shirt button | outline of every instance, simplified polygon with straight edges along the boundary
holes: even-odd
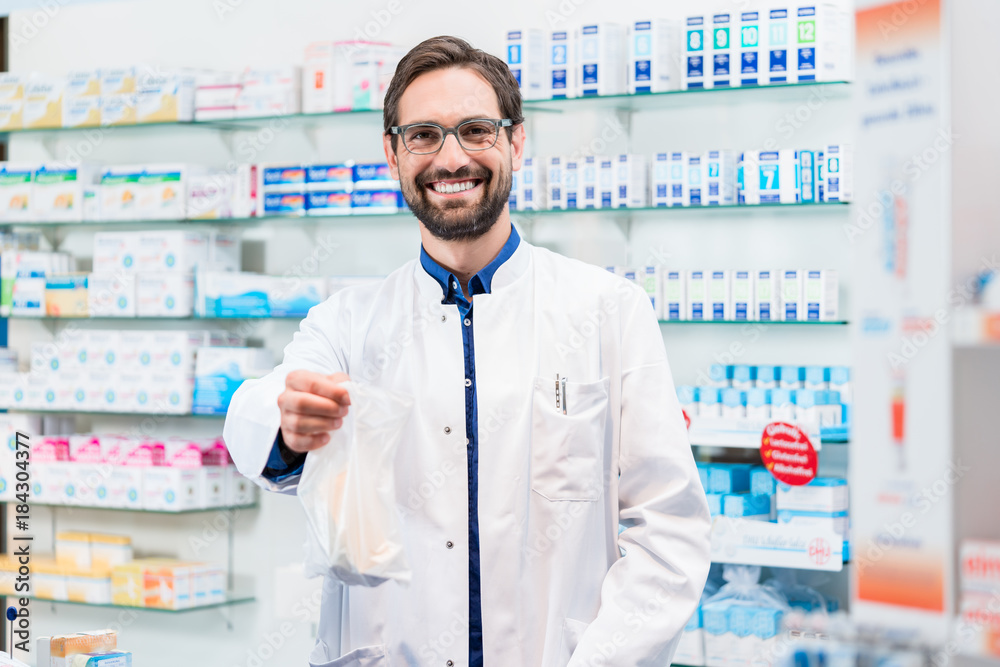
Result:
[[[446,434],[450,434],[451,432],[451,428],[447,426],[445,427],[444,428],[444,433]]]
[[[465,382],[465,386],[468,387],[469,387],[473,384],[472,383],[471,379],[467,378],[466,378]]]
[[[469,326],[471,325],[471,321],[469,318],[465,318],[464,320],[464,324],[465,326]]]
[[[446,662],[446,666],[449,667],[454,667],[454,663],[451,659]]]
[[[446,543],[446,547],[449,549],[451,549],[454,547],[454,543],[451,541],[447,541]]]

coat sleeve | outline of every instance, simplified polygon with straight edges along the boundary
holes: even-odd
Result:
[[[325,374],[348,372],[345,353],[346,328],[338,294],[312,308],[289,344],[284,348],[283,362],[265,377],[245,381],[235,392],[228,410],[224,427],[224,440],[239,471],[264,489],[293,494],[301,475],[297,474],[274,481],[262,476],[280,427],[280,411],[277,404],[278,396],[284,391],[286,375],[293,370],[304,369]]]
[[[618,501],[620,522],[625,528],[618,540],[624,555],[613,564],[603,581],[599,614],[583,633],[568,666],[629,665],[637,667],[661,667],[669,665],[683,629],[698,604],[710,567],[710,519],[705,493],[700,484],[680,405],[677,399],[658,324],[644,294],[641,301],[622,311],[622,364]]]

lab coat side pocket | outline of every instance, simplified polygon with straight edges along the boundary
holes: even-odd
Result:
[[[322,658],[316,654],[323,652],[318,643],[309,659],[309,667],[384,667],[388,664],[385,651],[385,647],[381,645],[358,648],[336,659],[326,662],[319,662]]]
[[[534,382],[532,404],[531,467],[531,484],[534,491],[545,498],[555,501],[594,501],[602,496],[605,430],[609,403],[609,378],[587,383],[566,382],[565,402],[566,414],[562,411],[562,397],[557,408],[554,378],[536,378]]]

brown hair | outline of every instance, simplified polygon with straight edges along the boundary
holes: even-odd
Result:
[[[520,90],[516,79],[504,61],[480,49],[475,49],[467,41],[451,36],[440,36],[425,40],[412,49],[400,60],[387,90],[384,102],[384,132],[388,135],[390,127],[398,125],[399,101],[406,88],[419,76],[428,72],[455,67],[474,70],[488,81],[495,92],[502,117],[512,119],[514,126],[523,122]],[[391,142],[394,152],[397,148],[397,135],[391,135]],[[509,140],[512,136],[512,128],[506,128]]]

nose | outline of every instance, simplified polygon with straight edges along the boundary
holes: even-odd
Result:
[[[460,145],[457,138],[454,134],[446,134],[442,149],[435,155],[434,166],[443,170],[454,172],[461,168],[470,164],[471,160],[468,154]]]

